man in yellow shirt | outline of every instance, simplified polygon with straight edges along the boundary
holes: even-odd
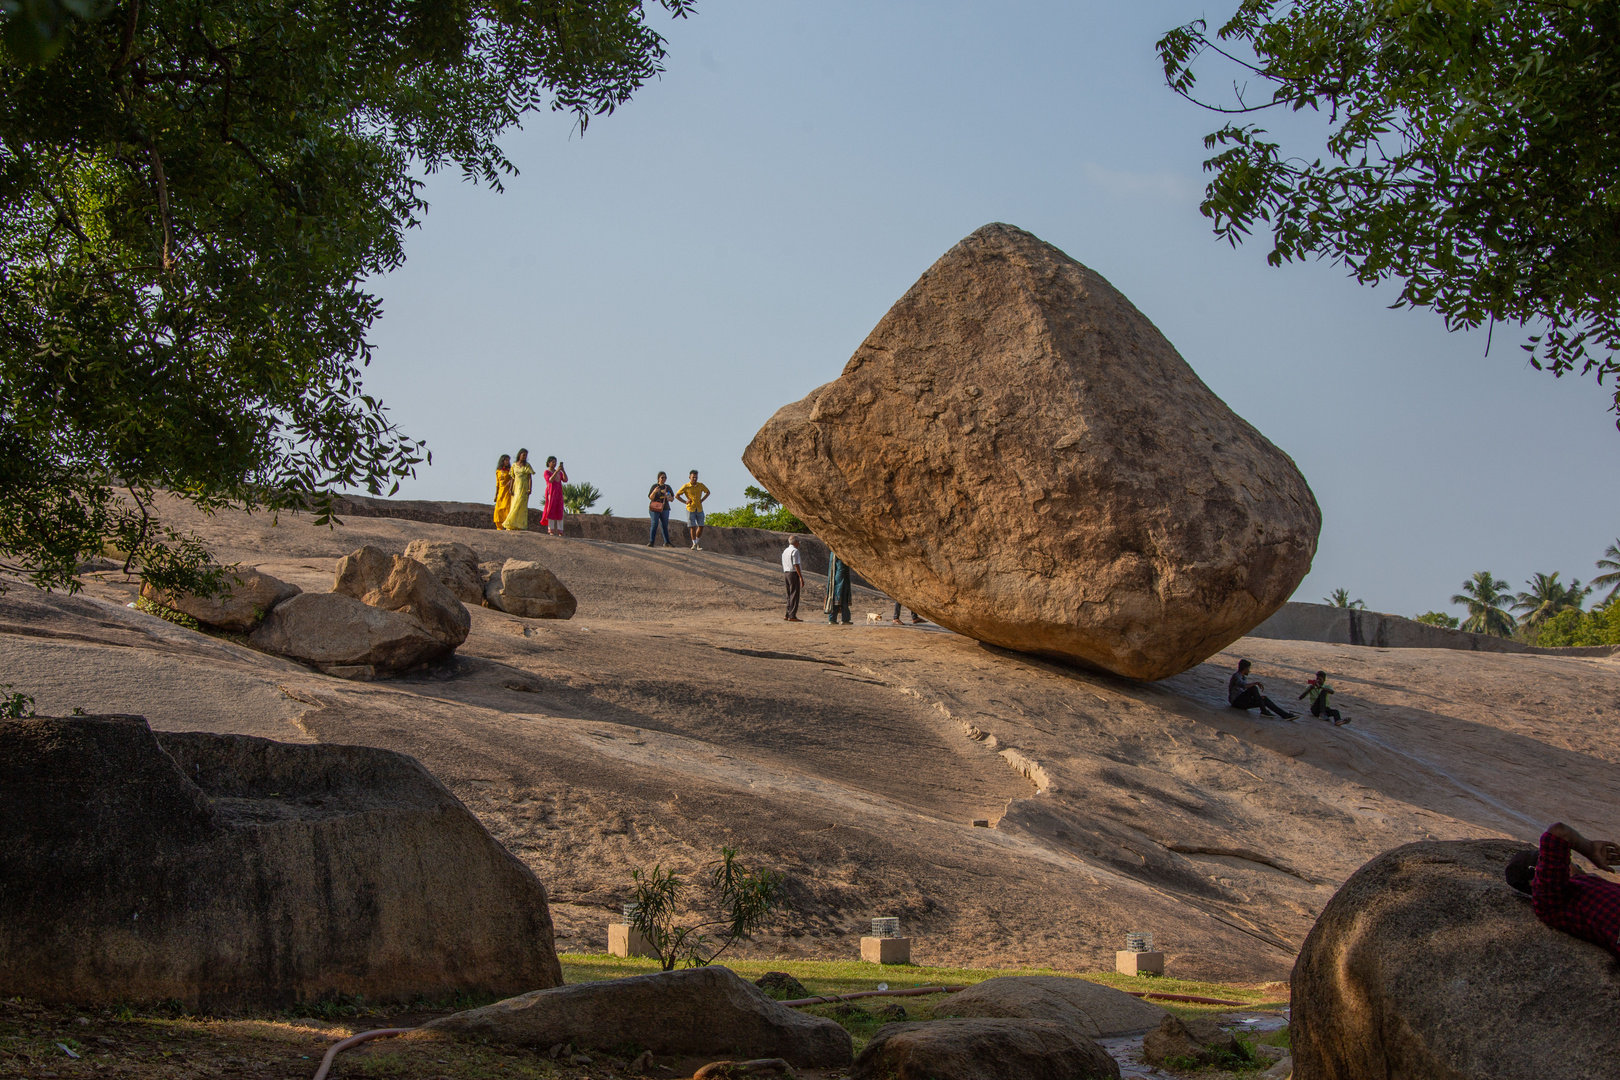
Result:
[[[710,494],[710,489],[699,482],[697,469],[689,472],[689,480],[676,494],[676,498],[688,507],[688,524],[692,539],[692,548],[697,551],[702,549],[700,541],[704,524],[703,500]]]

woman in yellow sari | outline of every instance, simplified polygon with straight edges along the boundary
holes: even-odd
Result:
[[[496,492],[493,518],[497,529],[505,529],[505,519],[510,511],[513,499],[513,480],[510,455],[502,454],[498,462],[496,476]]]
[[[511,468],[512,480],[512,494],[511,507],[501,526],[506,530],[525,531],[528,526],[528,502],[532,487],[534,469],[528,463],[528,449],[520,449]]]

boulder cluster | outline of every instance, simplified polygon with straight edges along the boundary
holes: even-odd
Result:
[[[297,586],[255,570],[236,572],[219,598],[170,593],[143,583],[142,597],[177,611],[211,628],[246,634],[253,647],[311,665],[328,674],[357,680],[392,675],[446,661],[466,639],[472,625],[466,603],[475,603],[526,618],[571,618],[578,601],[553,573],[536,562],[510,559],[502,563],[484,563],[470,546],[452,542],[413,540],[402,553],[389,553],[368,544],[337,561],[332,592],[307,594]]]

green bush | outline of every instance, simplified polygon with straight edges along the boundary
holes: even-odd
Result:
[[[1620,644],[1620,602],[1612,602],[1606,606],[1586,612],[1568,608],[1542,623],[1536,644],[1545,647],[1611,645]]]
[[[1460,625],[1458,617],[1435,611],[1430,611],[1414,617],[1414,621],[1444,628],[1456,629]]]
[[[138,610],[190,630],[201,632],[202,628],[198,621],[190,616],[166,606],[155,603],[143,596],[136,599],[135,605]]]
[[[751,528],[794,533],[808,533],[809,529],[776,499],[763,489],[751,485],[744,488],[747,505],[737,508],[712,512],[706,515],[706,524],[719,526]]]

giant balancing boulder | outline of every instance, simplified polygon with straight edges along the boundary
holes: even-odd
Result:
[[[140,716],[11,719],[0,724],[0,995],[79,1004],[174,1000],[204,1010],[279,1007],[345,994],[380,1001],[517,993],[561,984],[545,890],[529,869],[500,846],[466,808],[415,760],[391,751],[355,746],[286,744],[247,736],[152,731]]]
[[[1606,949],[1544,926],[1531,911],[1529,900],[1504,883],[1504,865],[1525,844],[1499,840],[1412,843],[1378,856],[1353,874],[1324,908],[1302,948],[1292,977],[1291,1041],[1295,1080],[1388,1080],[1407,1077],[1452,1080],[1583,1080],[1620,1075],[1620,984],[1614,959]]]
[[[1220,650],[1281,607],[1310,568],[1320,526],[1320,510],[1296,465],[1208,389],[1151,323],[1100,276],[1029,232],[992,223],[953,247],[895,304],[852,357],[840,378],[777,412],[748,446],[743,461],[764,486],[874,585],[941,625],[994,645],[1071,660],[1144,681],[1174,675]]]

